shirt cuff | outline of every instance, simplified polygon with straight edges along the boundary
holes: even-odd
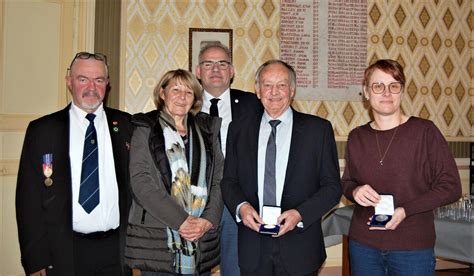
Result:
[[[236,211],[236,216],[235,214],[236,219],[236,222],[239,223],[243,220],[241,219],[240,214],[240,209],[243,204],[247,203],[247,201],[245,201],[241,203],[237,206]]]

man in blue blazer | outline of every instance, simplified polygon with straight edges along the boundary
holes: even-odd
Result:
[[[66,80],[66,84],[72,95],[72,103],[62,110],[45,116],[31,122],[27,129],[22,152],[17,183],[16,200],[16,211],[21,253],[21,261],[27,275],[124,275],[126,270],[123,264],[124,239],[129,206],[131,201],[128,185],[129,178],[128,167],[129,143],[132,131],[129,114],[102,106],[108,83],[108,71],[105,54],[81,52],[76,55],[71,64]],[[84,201],[79,200],[84,181],[80,173],[83,169],[85,141],[94,145],[93,151],[97,152],[96,169],[91,175],[98,187],[91,194],[90,198],[98,198],[91,208],[86,208]],[[86,136],[91,126],[95,129],[95,134]],[[86,116],[92,117],[92,123]]]
[[[234,75],[234,68],[232,64],[230,51],[226,46],[220,43],[209,43],[200,49],[199,58],[199,63],[196,67],[196,76],[200,80],[204,90],[202,111],[208,113],[212,116],[217,116],[222,118],[222,122],[220,131],[221,145],[224,157],[226,153],[226,139],[230,122],[239,120],[245,116],[256,116],[262,107],[255,94],[241,91],[236,89],[231,89],[230,84]],[[220,248],[221,252],[220,269],[221,274],[225,276],[240,276],[240,271],[238,266],[237,247],[237,226],[226,207],[224,208],[220,226]]]
[[[256,117],[249,117],[231,123],[227,140],[227,152],[223,179],[221,185],[224,201],[229,210],[238,223],[239,263],[242,275],[315,275],[326,258],[321,223],[321,217],[340,201],[341,192],[338,159],[331,122],[318,117],[297,112],[290,107],[296,89],[296,73],[291,66],[281,60],[270,60],[259,68],[256,75],[256,92],[265,109]],[[263,224],[269,222],[262,219],[262,211],[264,206],[278,212],[275,219],[280,228],[276,234],[271,235],[259,233]],[[272,146],[275,157],[269,158]]]

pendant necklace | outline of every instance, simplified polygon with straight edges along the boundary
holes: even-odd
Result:
[[[383,155],[382,154],[380,147],[380,146],[377,133],[378,132],[376,129],[375,133],[377,146],[380,158],[379,162],[380,166],[383,166],[383,162],[388,151],[393,141],[399,127],[401,123],[401,121],[398,126],[395,128],[394,133],[393,133],[390,141]]]

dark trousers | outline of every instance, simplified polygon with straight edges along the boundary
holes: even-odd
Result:
[[[278,238],[273,238],[269,236],[269,237],[261,240],[261,255],[257,257],[259,258],[259,263],[256,271],[245,271],[242,267],[240,270],[242,276],[284,276],[291,275],[284,267],[282,258],[280,253],[280,249],[278,243]],[[306,275],[317,275],[316,271]]]
[[[210,272],[201,273],[191,274],[187,274],[169,273],[161,272],[145,271],[141,271],[141,276],[174,276],[187,275],[196,276],[194,275],[205,276],[210,276]],[[221,275],[223,275],[222,273]]]
[[[74,273],[78,276],[104,276],[108,275],[113,276],[122,275],[122,268],[120,260],[119,243],[119,232],[118,230],[106,235],[88,236],[74,233]]]

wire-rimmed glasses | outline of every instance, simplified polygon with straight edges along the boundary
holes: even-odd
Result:
[[[399,82],[392,82],[388,84],[385,84],[381,82],[375,82],[377,83],[373,83],[369,86],[374,94],[381,94],[385,92],[386,91],[386,87],[388,87],[388,91],[393,94],[398,94],[402,91],[403,85]]]

